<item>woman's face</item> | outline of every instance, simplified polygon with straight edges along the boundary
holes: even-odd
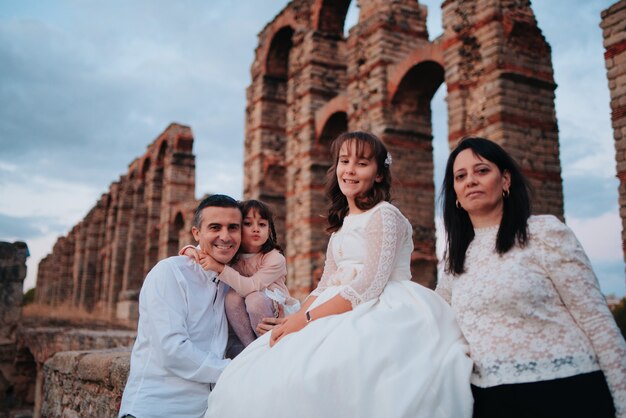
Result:
[[[474,226],[479,227],[495,225],[499,224],[502,214],[503,191],[510,189],[510,174],[506,171],[502,174],[498,167],[490,161],[483,158],[471,149],[465,149],[458,154],[453,165],[454,190],[458,201],[463,209],[467,211]]]

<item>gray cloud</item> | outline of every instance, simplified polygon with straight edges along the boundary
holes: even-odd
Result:
[[[23,217],[11,216],[0,213],[0,241],[17,241],[15,240],[25,241],[49,233],[57,234],[61,235],[65,233],[67,229],[67,225],[59,223],[56,219],[49,217],[27,216]]]

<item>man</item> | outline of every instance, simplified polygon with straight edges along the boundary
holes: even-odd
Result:
[[[161,261],[148,273],[140,292],[138,334],[132,351],[130,373],[123,395],[119,415],[141,418],[160,417],[201,417],[205,412],[210,389],[230,360],[223,358],[228,336],[228,328],[224,310],[224,297],[228,287],[217,280],[215,272],[204,270],[186,256],[174,256]],[[228,263],[238,250],[241,240],[241,228],[242,216],[236,200],[224,195],[212,195],[201,202],[196,210],[193,223],[192,234],[203,250],[222,263]]]

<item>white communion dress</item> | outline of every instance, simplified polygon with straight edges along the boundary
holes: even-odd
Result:
[[[410,281],[410,255],[413,249],[411,224],[391,203],[383,202],[366,212],[346,217],[341,229],[331,236],[324,271],[319,287],[311,294],[317,297],[309,310],[339,294],[351,302],[353,307],[351,311],[314,320],[298,332],[290,334],[269,348],[270,332],[255,341],[227,366],[210,396],[205,418],[280,417],[371,417],[378,418],[413,417],[435,418],[442,417],[460,418],[471,416],[473,404],[470,386],[472,363],[467,353],[467,347],[449,305],[432,290]]]

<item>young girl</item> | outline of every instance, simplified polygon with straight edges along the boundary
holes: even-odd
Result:
[[[350,132],[338,136],[331,148],[333,159],[327,182],[329,232],[333,232],[329,241],[324,270],[319,286],[310,295],[299,311],[285,318],[283,323],[255,341],[226,368],[210,397],[206,417],[270,416],[275,417],[470,417],[472,412],[472,399],[469,381],[472,363],[466,353],[467,348],[449,305],[433,291],[411,281],[410,258],[413,249],[411,225],[398,209],[390,204],[391,158],[382,142],[370,133]]]
[[[241,246],[239,255],[232,266],[221,264],[194,246],[187,246],[180,250],[180,254],[192,257],[205,268],[218,272],[218,279],[229,285],[231,288],[225,299],[225,310],[228,322],[244,347],[248,345],[257,338],[256,327],[263,317],[277,317],[280,309],[289,314],[299,309],[299,302],[290,296],[285,283],[286,273],[286,261],[276,241],[276,234],[271,209],[263,202],[256,200],[248,200],[241,203],[240,207],[243,215],[243,222]]]

